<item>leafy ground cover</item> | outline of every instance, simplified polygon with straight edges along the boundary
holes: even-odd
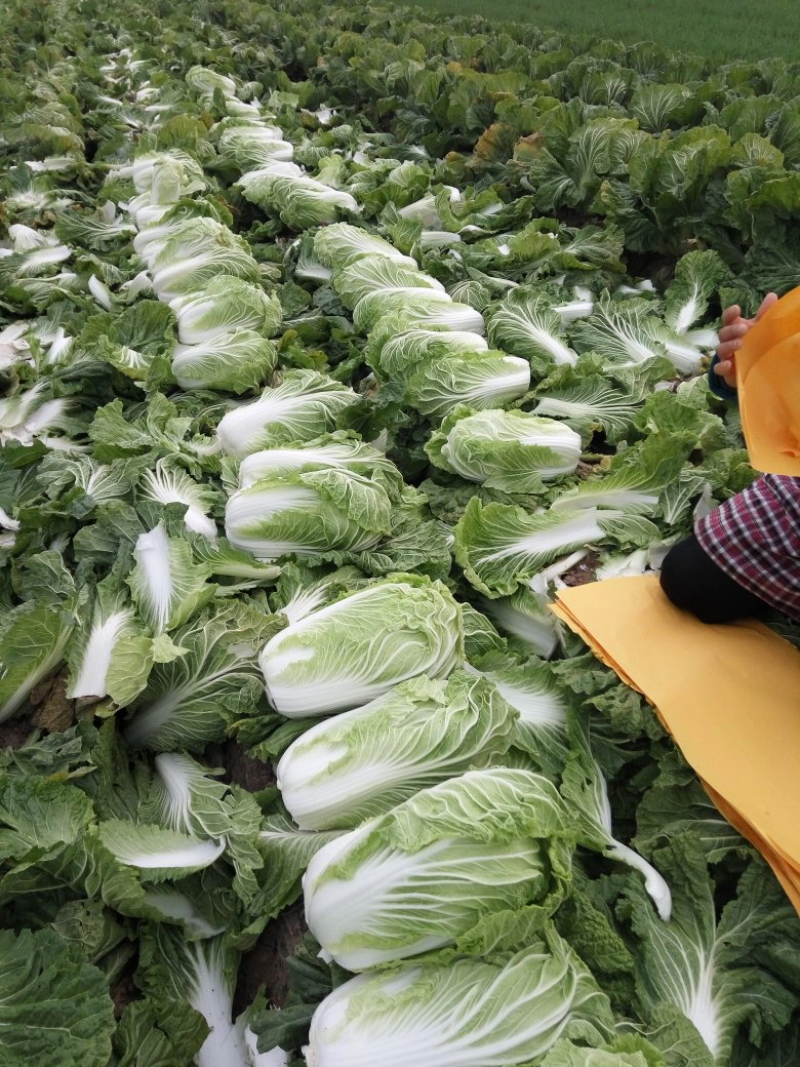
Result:
[[[735,415],[710,395],[704,375],[721,307],[734,300],[753,311],[766,287],[787,291],[798,279],[800,86],[795,68],[775,60],[719,66],[647,45],[581,47],[526,26],[496,34],[471,21],[397,19],[394,10],[320,5],[84,4],[9,5],[1,33],[0,398],[0,855],[2,1064],[42,1061],[86,1067],[260,1067],[373,1063],[566,1067],[797,1067],[800,923],[762,859],[720,817],[647,706],[558,626],[546,605],[558,585],[653,570],[695,517],[752,480]]]
[[[587,52],[601,39],[610,39],[633,44],[647,39],[668,50],[696,53],[718,63],[745,59],[762,60],[768,57],[781,57],[794,63],[799,57],[797,42],[800,31],[800,14],[791,0],[770,0],[757,8],[741,0],[673,0],[668,4],[630,0],[606,0],[602,5],[586,0],[569,0],[556,4],[548,0],[426,0],[418,5],[428,15],[434,10],[450,15],[479,16],[496,28],[504,22],[528,23],[541,29],[574,35]]]

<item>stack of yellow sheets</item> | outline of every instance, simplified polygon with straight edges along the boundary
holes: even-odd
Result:
[[[800,914],[800,652],[759,622],[749,620],[731,625],[706,625],[673,606],[662,592],[656,576],[613,579],[560,591],[553,610],[623,681],[646,696],[723,815],[764,855]]]
[[[736,356],[737,385],[743,430],[751,464],[757,470],[765,473],[800,476],[800,287],[779,300],[763,318],[748,331]]]

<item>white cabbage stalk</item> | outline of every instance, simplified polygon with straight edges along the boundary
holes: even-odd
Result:
[[[567,727],[567,706],[564,696],[554,684],[548,684],[537,677],[534,671],[520,668],[485,672],[485,676],[491,681],[508,704],[520,714],[520,725],[524,730],[527,726],[534,729],[553,728],[562,731]]]
[[[143,232],[158,225],[173,205],[166,204],[152,204],[149,193],[139,195],[123,206],[132,216],[137,227]]]
[[[136,564],[127,581],[140,613],[158,634],[168,627],[178,625],[213,594],[214,587],[206,585],[207,569],[194,563],[190,544],[183,538],[169,538],[161,522],[154,529],[139,535],[133,553]]]
[[[77,675],[70,683],[67,689],[67,695],[69,699],[92,698],[99,699],[108,695],[107,677],[112,664],[112,658],[117,650],[119,643],[128,637],[138,633],[135,613],[132,608],[121,608],[104,615],[101,610],[96,610],[92,622],[91,628]]]
[[[531,578],[528,583],[528,587],[535,593],[547,597],[551,583],[557,588],[563,588],[566,584],[561,580],[561,576],[570,570],[585,558],[588,554],[589,549],[579,549],[544,568]]]
[[[26,322],[18,322],[10,325],[0,331],[0,370],[5,370],[17,363],[28,359],[30,346],[23,338],[30,325]]]
[[[600,581],[625,576],[642,576],[648,569],[648,549],[636,549],[632,553],[608,556],[598,568],[595,574],[595,580]]]
[[[578,358],[577,354],[567,343],[562,333],[563,321],[558,312],[547,300],[520,291],[511,293],[493,310],[489,326],[489,336],[491,344],[523,358],[543,359],[556,365],[574,365]]]
[[[100,834],[103,843],[121,864],[147,870],[199,870],[211,865],[220,857],[228,845],[225,837],[218,840],[202,839],[154,826],[119,822],[101,823]]]
[[[158,255],[168,240],[174,237],[179,233],[184,220],[173,220],[165,223],[158,221],[145,226],[139,222],[140,231],[134,239],[133,244],[136,252],[147,264],[151,270]],[[163,213],[168,209],[157,209]],[[196,295],[190,294],[186,299]]]
[[[288,1067],[290,1054],[278,1046],[264,1053],[258,1053],[258,1036],[247,1026],[244,1031],[245,1042],[250,1059],[249,1064],[253,1067]]]
[[[22,224],[10,225],[8,231],[15,253],[26,253],[55,243],[47,233]]]
[[[91,275],[88,284],[89,290],[99,305],[109,312],[113,309],[113,299],[110,291],[108,287],[94,275]]]
[[[71,156],[54,156],[43,160],[38,160],[26,161],[25,165],[35,173],[46,173],[63,172],[73,169],[79,161],[75,158]]]
[[[165,917],[178,922],[196,939],[207,939],[226,932],[224,926],[214,927],[200,913],[193,902],[181,892],[169,886],[163,886],[156,889],[146,889],[143,899],[145,904],[159,912]]]
[[[74,339],[67,336],[63,327],[59,327],[49,346],[47,356],[47,363],[52,364],[66,362],[70,355],[74,344]]]
[[[125,294],[130,302],[143,294],[152,292],[152,283],[149,275],[145,270],[137,274],[134,278],[120,286],[120,292]]]
[[[203,795],[210,792],[209,787],[219,789],[219,784],[214,782],[209,771],[183,753],[161,753],[155,756],[155,769],[158,776],[150,799],[154,806],[157,821],[177,831],[189,834],[201,832],[211,838],[219,838],[224,835],[213,826],[219,819],[219,803],[216,811],[213,794],[207,797]]]
[[[436,196],[431,194],[400,209],[398,213],[402,218],[420,221],[425,229],[441,228],[441,222],[436,207]],[[443,186],[448,193],[451,202],[460,200],[462,194],[457,188],[450,186]]]
[[[0,445],[14,440],[24,445],[30,445],[35,437],[49,430],[62,427],[69,408],[69,400],[62,398],[46,401],[42,398],[46,387],[41,381],[25,392],[0,399]]]
[[[606,779],[592,749],[588,716],[575,717],[575,728],[569,755],[562,779],[562,795],[571,807],[580,834],[578,839],[582,844],[600,851],[607,857],[629,866],[643,875],[645,888],[652,901],[661,920],[668,924],[672,913],[672,893],[664,877],[640,854],[614,836],[612,815]]]
[[[42,270],[65,261],[72,255],[72,251],[67,245],[55,245],[48,247],[41,247],[35,250],[25,253],[23,261],[17,269],[21,277],[38,274]]]
[[[549,609],[547,597],[534,594],[531,590],[522,587],[512,595],[481,602],[481,609],[498,627],[501,631],[519,640],[536,654],[547,660],[552,656],[558,644],[558,621]]]
[[[209,502],[207,491],[192,479],[187,472],[178,468],[170,469],[160,460],[154,471],[144,471],[140,488],[143,498],[166,504],[175,503],[187,505],[184,521],[188,529],[205,537],[212,542],[218,537],[216,523],[208,516]]]
[[[221,936],[205,940],[189,941],[182,932],[166,927],[159,927],[154,935],[161,953],[169,995],[190,1004],[204,1019],[208,1028],[208,1035],[193,1061],[196,1067],[256,1067],[249,1055],[244,1034],[243,1020],[233,1021],[233,995],[240,954],[227,948]]]
[[[445,231],[424,230],[420,235],[419,240],[420,247],[424,250],[440,248],[462,243],[461,235]]]
[[[565,304],[554,306],[553,310],[558,314],[563,324],[567,324],[578,319],[590,316],[594,308],[594,296],[590,290],[575,287],[573,299]]]
[[[145,585],[147,599],[152,604],[151,614],[158,630],[163,630],[166,626],[171,610],[174,595],[172,577],[170,572],[169,543],[164,526],[160,523],[153,530],[138,537],[134,552],[134,556],[141,567]]]
[[[20,522],[10,517],[4,509],[0,507],[0,527],[6,530],[13,531],[19,530],[20,526]]]

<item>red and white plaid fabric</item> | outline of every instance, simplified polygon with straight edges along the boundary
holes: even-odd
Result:
[[[730,577],[770,605],[796,620],[800,620],[800,478],[765,474],[742,492],[727,501],[696,524],[695,533],[703,550]]]

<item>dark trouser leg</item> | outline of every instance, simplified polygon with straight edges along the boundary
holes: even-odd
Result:
[[[690,537],[674,546],[665,557],[660,577],[661,587],[667,596],[677,607],[690,612],[706,623],[721,623],[759,614],[768,609],[766,603],[739,584],[716,565],[701,547],[693,533]]]

